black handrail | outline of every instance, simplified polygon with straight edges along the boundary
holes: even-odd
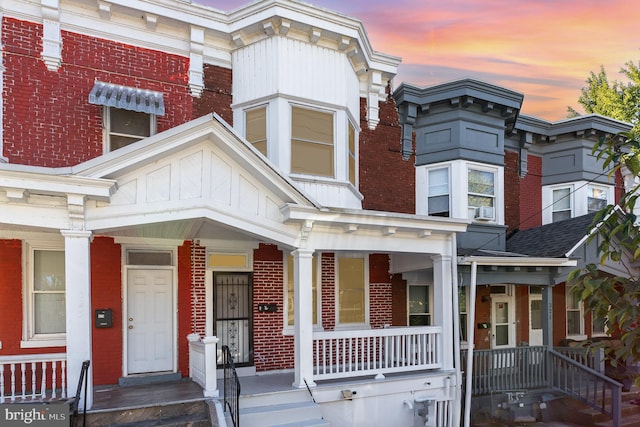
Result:
[[[229,410],[230,417],[233,424],[236,427],[240,427],[239,410],[239,399],[241,388],[232,355],[228,346],[224,345],[222,347],[224,378],[224,411]]]
[[[87,425],[86,424],[86,415],[87,393],[88,371],[90,364],[90,360],[85,360],[82,365],[77,388],[75,396],[67,401],[70,405],[71,420],[71,424],[75,426],[77,422],[78,410],[80,399],[80,395],[84,384],[84,397],[83,420],[83,426]]]

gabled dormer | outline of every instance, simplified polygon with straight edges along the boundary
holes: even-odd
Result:
[[[264,155],[322,205],[361,209],[362,196],[358,189],[358,146],[361,119],[360,112],[361,98],[365,98],[367,126],[374,130],[378,122],[379,101],[386,99],[385,90],[388,82],[395,75],[400,59],[372,51],[361,21],[305,4],[284,1],[256,3],[234,12],[232,19],[232,41],[233,111],[234,127]]]

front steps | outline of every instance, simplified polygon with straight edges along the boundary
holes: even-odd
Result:
[[[86,415],[86,425],[100,427],[106,426],[123,427],[148,427],[152,426],[173,427],[183,426],[202,427],[208,427],[212,426],[209,415],[209,407],[206,401],[201,400],[197,401],[161,404],[151,406],[134,408],[114,409],[108,409],[89,412]],[[79,413],[77,425],[82,425],[83,421],[83,416]]]
[[[329,427],[329,422],[323,419],[321,406],[313,401],[307,390],[290,390],[292,391],[275,392],[266,394],[244,395],[240,396],[240,423],[242,427]],[[233,426],[227,413],[227,426]]]

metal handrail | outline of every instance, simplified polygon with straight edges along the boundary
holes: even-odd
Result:
[[[576,361],[553,350],[549,349],[549,361],[553,375],[549,379],[551,387],[572,397],[611,417],[614,427],[619,427],[621,422],[621,402],[622,384]]]
[[[241,388],[232,355],[228,346],[224,345],[222,347],[223,366],[224,372],[224,408],[225,412],[229,410],[230,417],[234,427],[240,427],[239,408],[239,399]]]

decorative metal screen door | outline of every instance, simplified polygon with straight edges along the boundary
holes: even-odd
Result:
[[[236,366],[247,366],[253,364],[252,284],[252,273],[229,273],[215,272],[214,277],[214,303],[215,335],[219,338],[218,349],[224,345],[228,346]],[[221,349],[217,356],[217,364],[222,364]]]

